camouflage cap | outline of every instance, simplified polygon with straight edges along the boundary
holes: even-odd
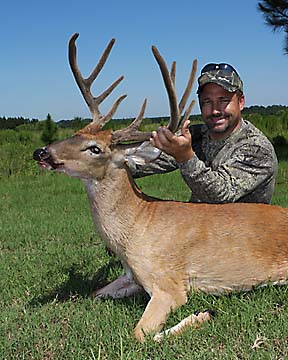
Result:
[[[243,83],[236,71],[230,71],[224,70],[220,69],[222,70],[213,70],[205,72],[200,75],[198,79],[198,88],[197,93],[199,94],[204,85],[208,83],[213,83],[217,84],[226,90],[230,92],[234,92],[238,90],[242,92],[243,94]]]

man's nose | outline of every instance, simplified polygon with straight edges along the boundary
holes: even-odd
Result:
[[[221,112],[221,107],[219,102],[217,101],[213,101],[212,104],[212,113],[215,114],[213,113],[217,113]]]

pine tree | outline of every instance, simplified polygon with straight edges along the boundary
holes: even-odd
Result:
[[[288,0],[263,0],[258,3],[258,9],[263,13],[266,24],[271,27],[273,31],[285,31],[285,36],[284,53],[288,56]]]
[[[57,126],[52,119],[51,115],[49,114],[48,114],[46,119],[42,135],[41,136],[41,140],[46,144],[47,144],[54,142],[57,138],[57,134],[56,136],[57,130]]]

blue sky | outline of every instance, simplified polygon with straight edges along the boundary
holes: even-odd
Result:
[[[234,1],[229,0],[217,1],[193,1],[147,0],[143,1],[119,0],[106,1],[90,0],[63,0],[35,1],[11,0],[1,3],[0,44],[1,48],[0,85],[0,116],[22,116],[30,118],[45,119],[49,112],[55,121],[62,119],[72,119],[76,116],[90,117],[89,111],[72,76],[67,59],[67,46],[70,36],[76,32],[80,33],[77,43],[79,66],[85,77],[89,74],[107,44],[112,37],[116,38],[116,43],[106,65],[92,89],[94,94],[100,93],[115,79],[122,74],[126,77],[114,93],[106,100],[101,109],[104,114],[115,98],[124,93],[129,95],[120,106],[115,117],[136,117],[144,97],[148,98],[147,116],[163,116],[169,114],[167,98],[159,71],[151,51],[151,46],[156,45],[170,66],[173,59],[177,61],[177,92],[180,97],[190,70],[193,58],[197,58],[199,62],[198,72],[207,62],[228,62],[235,66],[242,77],[246,99],[246,106],[279,104],[288,105],[287,89],[288,85],[288,56],[283,55],[284,33],[273,33],[264,23],[264,19],[257,9],[257,1],[250,0]],[[198,104],[192,113],[199,113]],[[196,98],[196,85],[192,94]]]

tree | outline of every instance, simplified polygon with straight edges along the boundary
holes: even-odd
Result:
[[[50,114],[48,114],[46,119],[42,135],[41,136],[41,140],[46,144],[47,144],[51,143],[57,139],[56,132],[57,134],[57,126],[52,119]]]
[[[78,131],[79,130],[83,127],[82,118],[80,117],[74,117],[73,121],[72,122],[72,126],[74,131]]]
[[[271,27],[273,31],[285,31],[285,36],[284,53],[288,56],[288,0],[263,0],[258,3],[258,9],[263,13],[266,24]]]

